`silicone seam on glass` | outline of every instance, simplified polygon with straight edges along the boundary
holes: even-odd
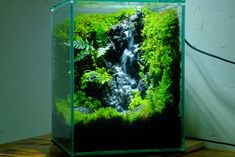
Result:
[[[70,6],[70,19],[71,17],[70,22],[70,41],[71,45],[70,46],[70,72],[71,70],[70,79],[70,95],[71,105],[70,103],[71,111],[71,127],[70,125],[71,129],[71,146],[72,152],[70,153],[74,154],[74,98],[73,100],[74,96],[74,42],[73,44],[74,38],[74,20],[73,13],[74,15],[73,10],[73,3],[75,2],[71,1]]]
[[[71,156],[72,155],[70,151],[65,147],[64,146],[63,144],[58,141],[54,138],[52,138],[52,142],[54,143],[65,152]]]
[[[51,12],[53,12],[59,9],[60,8],[64,7],[65,6],[70,3],[72,2],[70,1],[63,1],[65,2],[61,2],[55,5],[51,8]]]
[[[74,0],[76,1],[87,2],[85,1],[90,2],[88,1],[92,2],[96,1],[109,2],[107,1],[114,2],[151,2],[166,3],[183,3],[186,1],[184,0]]]
[[[182,146],[185,150],[185,129],[184,125],[185,127],[184,120],[184,112],[185,98],[185,94],[184,96],[185,92],[185,41],[184,43],[185,37],[185,5],[182,5],[182,13],[181,17],[182,21],[181,26],[182,26],[181,43],[181,54],[182,52],[181,56],[181,60],[182,68],[181,73],[182,77],[181,90],[182,90],[181,97],[181,107],[180,105],[181,111],[181,130],[182,142]]]
[[[53,12],[62,7],[68,4],[69,3],[73,3],[77,1],[81,1],[83,2],[88,1],[86,2],[92,1],[90,2],[94,1],[93,2],[97,1],[108,2],[108,1],[113,2],[151,2],[166,3],[185,3],[185,0],[66,0],[63,2],[61,2],[55,5],[51,8],[51,12]]]
[[[51,61],[50,59],[51,63],[51,76],[50,74],[51,78],[51,82],[50,80],[51,86],[51,95],[50,97],[51,101],[50,99],[51,105],[51,117],[50,115],[51,119],[51,128],[52,140],[54,139],[53,134],[53,126],[52,128],[53,124],[53,115],[55,106],[54,105],[54,97],[53,99],[54,95],[54,89],[53,84],[54,76],[53,72],[54,72],[53,55],[53,46],[51,46]],[[53,43],[53,39],[52,41],[53,37],[53,15],[52,13],[50,19],[51,17],[51,43]]]
[[[73,154],[76,156],[81,156],[98,155],[104,155],[119,154],[123,154],[140,153],[144,153],[159,152],[163,153],[172,152],[184,152],[184,149],[180,148],[165,148],[163,149],[141,149],[125,150],[117,150],[105,151],[101,151],[85,152],[80,152]]]

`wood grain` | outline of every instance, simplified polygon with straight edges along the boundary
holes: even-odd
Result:
[[[52,144],[50,135],[45,135],[43,136],[37,137],[18,141],[0,145],[0,157],[65,157],[68,156],[54,145]],[[143,155],[133,155],[136,157],[189,157],[235,157],[235,152],[230,152],[215,150],[203,149],[199,149],[203,146],[201,142],[195,141],[188,141],[187,139],[186,144],[186,148],[191,148],[186,152],[188,152],[192,150],[198,149],[200,150],[195,151],[185,154],[165,154]]]

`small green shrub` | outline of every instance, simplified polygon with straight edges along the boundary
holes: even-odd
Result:
[[[91,97],[87,96],[85,92],[81,91],[77,91],[74,95],[74,105],[75,109],[77,107],[87,107],[92,110],[95,110],[101,107],[102,107],[101,103],[98,99]]]
[[[85,89],[88,85],[89,82],[92,82],[97,84],[97,89],[98,89],[105,84],[110,82],[112,78],[112,76],[104,69],[106,68],[96,68],[96,70],[95,71],[91,71],[84,73],[84,74],[81,79],[82,84],[81,85],[81,89]]]
[[[149,101],[146,99],[142,99],[138,91],[135,91],[133,94],[133,98],[132,96],[131,101],[128,107],[129,110],[132,111],[136,110],[139,106],[141,110],[143,108],[145,108],[143,107],[149,106]]]

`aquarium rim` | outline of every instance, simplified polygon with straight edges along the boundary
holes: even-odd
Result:
[[[138,3],[144,2],[142,3],[149,2],[165,3],[185,3],[185,0],[64,0],[64,1],[59,3],[55,5],[51,8],[51,12],[53,12],[62,7],[68,4],[78,2],[140,2]]]
[[[156,152],[163,153],[184,153],[185,151],[185,149],[179,148],[165,148],[161,149],[141,149],[125,150],[119,150],[103,151],[86,152],[82,152],[74,153],[75,156],[82,156],[103,155],[110,155],[123,154],[127,154],[144,153],[152,153]]]

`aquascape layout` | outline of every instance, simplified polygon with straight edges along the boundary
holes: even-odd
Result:
[[[53,37],[57,44],[55,49],[59,49],[58,53],[66,53],[62,51],[73,45],[74,59],[72,62],[65,58],[60,58],[56,54],[57,64],[73,64],[74,91],[73,96],[74,146],[77,151],[117,150],[134,149],[175,148],[180,148],[182,140],[180,108],[180,87],[181,71],[180,18],[176,9],[174,8],[158,11],[154,11],[146,7],[139,8],[119,9],[118,11],[102,13],[90,12],[79,13],[74,16],[73,41],[70,41],[69,32],[69,26],[71,21],[64,21],[55,26],[53,30]],[[64,125],[70,125],[71,111],[71,97],[68,95],[62,98],[56,97],[54,101],[56,113],[64,123]],[[59,69],[68,79],[71,74],[71,69]],[[54,84],[54,89],[58,91],[63,90],[59,84]],[[55,81],[59,82],[55,77]]]

